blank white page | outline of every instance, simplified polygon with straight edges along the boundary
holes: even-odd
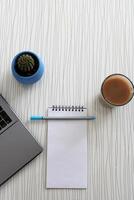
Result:
[[[52,121],[48,121],[48,125],[47,148],[47,174],[46,187],[49,188],[86,188],[87,186],[87,121],[77,120],[73,121],[69,120],[60,120],[58,121],[54,120]],[[48,116],[87,116],[87,109],[85,109],[78,111],[60,111],[62,110],[53,111],[52,108],[48,108]]]

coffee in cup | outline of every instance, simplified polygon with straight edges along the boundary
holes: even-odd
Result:
[[[132,82],[129,78],[122,74],[113,74],[109,76],[103,81],[101,88],[101,92],[103,99],[108,105],[113,106],[122,106],[128,103],[132,98],[134,94],[134,86]]]

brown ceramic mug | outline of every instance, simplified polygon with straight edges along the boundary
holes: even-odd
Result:
[[[103,99],[108,105],[113,107],[117,106],[121,106],[125,105],[130,102],[134,95],[134,86],[132,82],[129,78],[122,74],[113,74],[107,77],[106,77],[102,84],[101,88],[101,92]]]

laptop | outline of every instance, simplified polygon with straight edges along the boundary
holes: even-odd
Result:
[[[0,186],[18,171],[42,152],[42,148],[35,140],[29,132],[18,118],[9,105],[3,97],[4,96],[0,95]]]

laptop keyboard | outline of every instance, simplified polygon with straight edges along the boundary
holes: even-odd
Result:
[[[11,119],[3,109],[0,105],[0,131],[4,128],[10,123],[13,121]]]

